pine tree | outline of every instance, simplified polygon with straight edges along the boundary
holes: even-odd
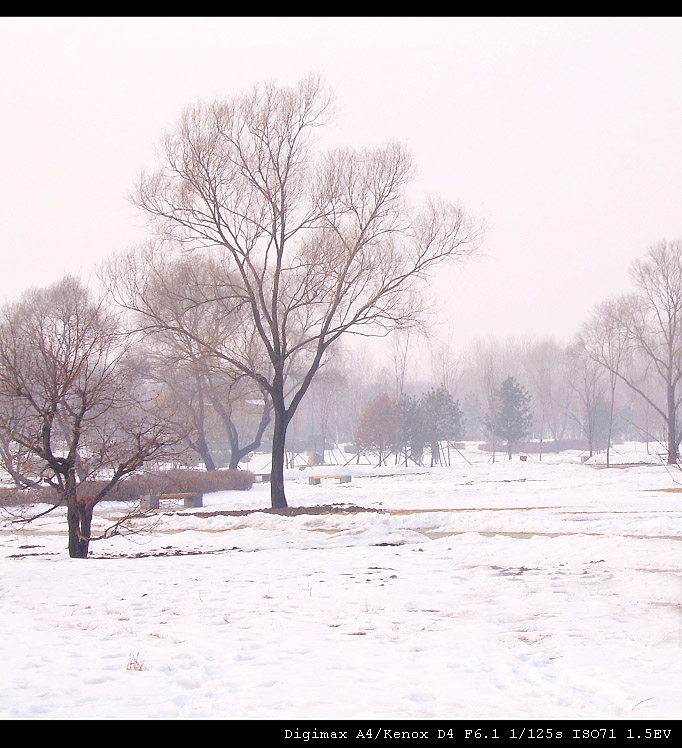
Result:
[[[517,381],[514,377],[507,377],[496,394],[495,408],[492,417],[488,419],[488,430],[494,432],[498,437],[506,442],[508,456],[511,460],[513,445],[530,433],[532,414],[530,408],[530,395]]]
[[[420,401],[413,397],[403,394],[397,404],[397,438],[394,447],[406,467],[409,459],[417,464],[422,465],[423,452],[426,442],[426,432],[424,415]]]
[[[461,437],[462,429],[462,412],[457,401],[455,401],[447,390],[442,385],[439,389],[431,391],[422,396],[420,403],[425,426],[425,441],[430,445],[431,453],[431,465],[440,464],[441,460],[440,447],[440,441],[456,441]]]

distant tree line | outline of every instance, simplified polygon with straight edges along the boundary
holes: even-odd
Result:
[[[441,464],[444,460],[449,462],[449,451],[443,454],[443,442],[448,450],[450,444],[461,438],[463,425],[461,408],[446,389],[442,387],[429,391],[418,398],[403,394],[396,400],[392,400],[385,394],[379,395],[370,402],[362,413],[355,434],[355,443],[359,451],[377,453],[379,465],[386,464],[390,454],[395,454],[395,463],[423,465],[424,449],[429,447],[430,465]]]

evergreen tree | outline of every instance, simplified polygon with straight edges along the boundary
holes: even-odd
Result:
[[[417,464],[422,465],[423,452],[426,442],[426,432],[424,415],[422,405],[416,398],[403,394],[397,404],[397,438],[394,447],[397,455],[400,455],[404,465],[407,466],[409,458]]]
[[[462,412],[457,401],[455,401],[447,390],[442,385],[439,389],[431,391],[422,396],[420,403],[423,416],[425,431],[425,441],[429,444],[431,451],[431,465],[440,464],[441,460],[441,454],[440,441],[456,441],[461,437],[462,429]]]
[[[495,397],[495,406],[492,417],[488,419],[488,430],[493,432],[501,439],[506,442],[508,456],[511,460],[513,445],[523,438],[529,435],[531,426],[532,416],[530,408],[530,395],[517,381],[514,377],[508,377],[502,384]]]

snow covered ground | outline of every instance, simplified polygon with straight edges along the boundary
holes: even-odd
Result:
[[[450,467],[416,468],[349,466],[350,484],[330,478],[309,486],[309,475],[339,475],[338,466],[287,471],[287,494],[290,506],[353,505],[376,511],[279,516],[260,511],[231,516],[216,512],[269,507],[269,485],[257,484],[249,491],[206,495],[204,509],[160,511],[143,534],[93,543],[89,561],[68,559],[64,517],[52,514],[24,528],[4,522],[0,528],[0,626],[0,717],[7,719],[193,718],[260,719],[682,719],[682,472],[658,464],[607,470],[581,464],[578,452],[496,461],[468,446]],[[644,445],[627,445],[612,457],[625,464],[649,461]],[[104,528],[122,509],[112,502],[98,506],[97,527]]]

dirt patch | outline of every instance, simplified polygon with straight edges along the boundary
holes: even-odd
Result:
[[[449,508],[427,509],[414,508],[408,509],[393,509],[379,510],[383,513],[391,515],[407,515],[423,513],[445,513],[495,511],[522,511],[545,510],[555,510],[563,508],[558,506],[533,506],[531,507],[461,507]]]
[[[157,557],[178,557],[182,556],[215,555],[223,554],[233,552],[243,552],[243,549],[236,547],[216,549],[197,549],[183,550],[175,548],[171,546],[167,546],[157,551],[143,552],[132,554],[104,554],[98,555],[92,553],[87,557],[91,559],[106,560],[135,559]]]
[[[313,515],[330,514],[343,514],[367,512],[378,513],[385,513],[385,510],[348,505],[335,504],[333,505],[324,505],[304,507],[290,507],[279,509],[269,508],[265,508],[238,510],[219,510],[208,512],[179,512],[167,513],[178,516],[189,516],[205,518],[219,516],[244,516],[256,513],[264,513],[285,516]]]
[[[608,466],[605,464],[591,464],[587,463],[587,466],[596,469],[626,469],[634,467],[660,467],[665,465],[665,463],[645,462],[637,462],[635,463],[625,463],[611,464]]]

